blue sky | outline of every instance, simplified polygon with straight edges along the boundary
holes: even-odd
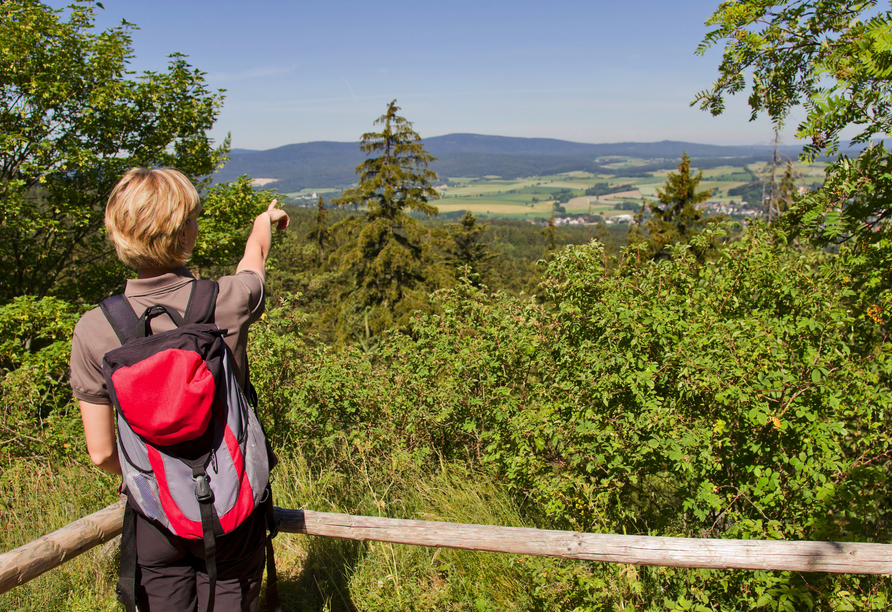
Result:
[[[693,52],[707,30],[703,24],[719,1],[622,0],[618,2],[562,0],[543,2],[491,0],[435,2],[392,0],[329,0],[324,2],[200,0],[174,1],[103,0],[104,10],[97,10],[97,26],[105,28],[126,19],[140,28],[133,32],[136,70],[162,70],[170,52],[188,54],[190,63],[204,72],[211,89],[227,89],[225,104],[212,135],[218,139],[231,132],[233,148],[263,149],[316,140],[357,141],[394,98],[422,137],[460,132],[529,137],[549,137],[589,143],[672,140],[720,144],[767,144],[772,138],[768,121],[750,122],[743,96],[731,102],[724,116],[717,118],[688,105],[698,90],[707,88],[717,74],[720,52],[717,48],[702,58]],[[783,133],[786,145],[795,143],[792,128]]]

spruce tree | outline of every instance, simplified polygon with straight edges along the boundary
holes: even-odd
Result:
[[[547,255],[557,250],[556,226],[554,214],[553,213],[546,223],[545,227],[540,232],[542,236],[544,236],[546,243],[545,254]]]
[[[360,148],[370,156],[356,170],[360,177],[357,186],[346,190],[331,203],[344,207],[351,206],[367,209],[363,214],[347,218],[333,228],[345,240],[334,255],[341,269],[352,274],[354,282],[342,301],[341,326],[345,325],[344,334],[355,335],[358,328],[366,338],[407,317],[408,313],[425,303],[426,292],[421,291],[432,277],[434,265],[430,231],[407,213],[412,210],[432,217],[439,210],[428,202],[440,197],[431,184],[437,175],[427,167],[435,158],[424,149],[420,136],[412,129],[412,123],[397,114],[400,109],[394,100],[388,106],[386,113],[374,121],[383,131],[363,134]]]
[[[772,201],[770,205],[774,214],[770,216],[769,220],[774,221],[781,215],[788,211],[795,202],[798,192],[798,188],[796,182],[799,176],[794,167],[792,160],[788,160],[785,165],[785,169],[778,186],[777,195]]]
[[[309,232],[305,236],[318,246],[319,257],[320,261],[324,261],[325,257],[325,245],[329,242],[331,235],[331,230],[327,225],[327,211],[325,207],[325,203],[321,195],[317,198],[317,211],[313,218],[313,223]]]
[[[656,259],[668,257],[666,246],[679,242],[688,243],[692,237],[701,231],[706,226],[706,217],[696,206],[710,199],[712,190],[697,191],[702,175],[702,170],[694,176],[691,175],[690,158],[685,151],[681,161],[677,166],[677,172],[669,172],[663,189],[657,189],[658,202],[647,205],[654,217],[645,223],[649,234],[649,254]]]
[[[447,259],[460,275],[466,268],[475,287],[480,285],[481,264],[495,257],[495,254],[490,252],[487,246],[478,242],[479,234],[486,230],[488,224],[478,224],[477,219],[471,211],[466,211],[459,223],[449,224],[450,236],[451,240],[446,248],[448,254]]]

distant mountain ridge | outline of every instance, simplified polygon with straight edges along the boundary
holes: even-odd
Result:
[[[766,146],[724,146],[672,141],[637,143],[586,144],[556,139],[495,136],[457,133],[423,139],[425,148],[439,160],[430,166],[444,180],[449,177],[473,177],[491,175],[513,177],[544,175],[577,170],[617,173],[600,165],[595,159],[613,156],[636,157],[648,160],[647,171],[659,167],[674,167],[684,151],[694,159],[746,158],[752,161],[769,159],[772,151]],[[213,177],[216,182],[229,181],[246,174],[255,178],[278,179],[268,186],[286,193],[308,188],[343,187],[356,182],[355,168],[367,157],[359,148],[359,142],[318,141],[284,146],[264,151],[232,149],[229,163]],[[783,147],[781,151],[784,156],[795,157],[801,152],[799,148]]]

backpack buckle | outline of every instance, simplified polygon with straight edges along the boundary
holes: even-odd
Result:
[[[193,475],[193,479],[195,486],[195,495],[197,500],[201,503],[208,503],[213,501],[214,497],[209,485],[209,480],[205,474],[201,474],[199,475]]]

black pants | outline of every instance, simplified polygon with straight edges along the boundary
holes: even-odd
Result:
[[[136,514],[137,580],[136,599],[139,612],[194,612],[204,609],[208,598],[208,579],[205,566],[203,540],[182,538],[172,534],[158,523]],[[214,612],[252,612],[256,610],[261,586],[265,557],[266,518],[261,505],[246,521],[232,532],[217,538],[217,577],[215,593]]]

